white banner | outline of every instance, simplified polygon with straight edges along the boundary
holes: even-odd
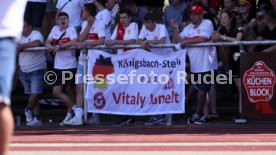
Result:
[[[93,74],[87,87],[86,100],[88,104],[88,112],[109,114],[132,115],[149,115],[162,114],[185,113],[185,107],[185,52],[177,52],[164,56],[151,53],[142,49],[134,49],[118,55],[110,54],[97,50],[91,50],[89,53],[88,70],[88,74]]]

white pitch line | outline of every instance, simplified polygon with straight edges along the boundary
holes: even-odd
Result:
[[[204,151],[206,152],[198,151],[161,151],[163,152],[155,151],[150,152],[148,151],[111,151],[107,152],[103,151],[89,151],[91,152],[85,151],[64,151],[60,152],[58,151],[53,153],[52,151],[38,151],[40,152],[34,151],[12,151],[11,150],[10,155],[56,155],[171,155],[169,154],[178,155],[225,155],[271,155],[275,155],[275,151]]]
[[[75,147],[73,146],[79,147],[84,146],[82,147],[89,146],[275,146],[276,148],[276,142],[203,142],[185,143],[182,142],[178,143],[24,143],[26,144],[18,143],[14,143],[9,145],[12,147],[71,147],[69,146]]]

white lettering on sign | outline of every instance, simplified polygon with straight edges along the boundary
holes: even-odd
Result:
[[[248,78],[247,81],[247,85],[251,86],[260,85],[262,86],[267,85],[272,85],[272,78],[265,77],[261,78],[263,77],[255,77],[257,78],[253,77],[252,78]]]
[[[250,96],[269,96],[270,95],[269,90],[269,89],[264,88],[262,89],[250,89]]]

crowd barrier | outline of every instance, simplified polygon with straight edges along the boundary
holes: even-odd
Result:
[[[275,79],[276,65],[272,62],[276,60],[276,54],[272,53],[269,54],[265,53],[254,53],[248,52],[247,54],[244,50],[244,45],[276,45],[276,40],[270,41],[246,41],[224,42],[215,42],[195,44],[191,45],[187,45],[187,47],[192,47],[215,46],[239,46],[241,55],[241,82],[242,90],[239,95],[240,99],[239,107],[239,111],[241,115],[244,113],[250,118],[254,120],[276,120],[276,98],[274,97]],[[107,47],[104,45],[93,47],[86,47],[70,48],[73,49],[82,49],[83,51],[84,57],[86,57],[89,49],[119,49],[126,48],[130,49],[141,48],[141,45],[132,45],[126,46],[118,45]],[[175,44],[161,44],[159,45],[151,45],[151,48],[174,48]],[[47,48],[43,47],[27,48],[23,51],[40,51],[47,50]],[[88,105],[84,104],[84,121],[87,122],[87,106]],[[84,64],[84,74],[87,74],[87,58]],[[84,95],[86,92],[86,85],[84,85]],[[256,112],[259,112],[259,114],[264,116],[256,116]],[[246,74],[244,77],[244,72]],[[253,60],[251,57],[252,54]]]

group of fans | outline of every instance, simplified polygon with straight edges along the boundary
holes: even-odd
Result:
[[[224,71],[227,75],[232,69],[236,86],[240,91],[239,64],[239,58],[235,57],[240,49],[236,47],[186,47],[187,45],[208,42],[224,41],[257,40],[276,40],[276,0],[271,0],[266,3],[260,4],[258,8],[254,8],[254,2],[249,0],[223,0],[223,5],[221,6],[217,3],[213,4],[214,1],[202,0],[183,1],[179,0],[172,0],[169,5],[164,9],[164,22],[160,23],[156,17],[155,10],[148,10],[144,7],[137,6],[134,0],[126,0],[120,3],[115,0],[58,0],[56,7],[58,9],[55,20],[56,24],[51,30],[48,36],[44,38],[41,32],[41,21],[38,14],[32,12],[34,8],[44,7],[46,0],[29,0],[26,10],[23,30],[21,39],[19,40],[17,48],[20,71],[19,77],[24,87],[25,93],[30,95],[25,112],[27,125],[34,126],[41,125],[39,98],[43,92],[44,84],[44,75],[47,71],[47,63],[51,62],[51,55],[48,53],[54,53],[53,70],[57,74],[57,79],[53,86],[53,95],[64,103],[67,107],[67,113],[61,125],[83,125],[83,107],[84,103],[83,92],[83,81],[80,76],[76,85],[74,79],[62,84],[62,71],[68,71],[75,74],[83,75],[83,53],[78,58],[76,50],[67,49],[73,47],[77,47],[105,45],[110,48],[113,45],[129,45],[138,44],[148,51],[160,55],[166,55],[172,52],[179,51],[186,51],[187,53],[190,73],[198,77],[209,74],[218,68],[217,57],[222,61],[224,67]],[[202,83],[196,84],[190,88],[186,101],[189,101],[189,93],[196,91],[198,92],[196,112],[188,119],[188,123],[203,124],[210,119],[219,117],[215,106],[216,94],[214,85]],[[158,124],[171,124],[171,114],[163,116],[153,116],[145,124],[149,125]],[[276,45],[270,46],[249,46],[244,48],[248,51],[270,52],[276,50]],[[175,48],[167,49],[151,49],[149,45],[168,44],[172,42],[176,44]],[[133,117],[127,116],[113,124],[118,125],[131,124],[135,122]],[[38,47],[42,45],[46,46],[48,55],[43,51],[22,52],[27,48]],[[87,122],[91,124],[99,124],[99,114],[93,114]],[[116,51],[108,49],[106,52],[117,54],[123,54],[128,49],[119,49]]]

